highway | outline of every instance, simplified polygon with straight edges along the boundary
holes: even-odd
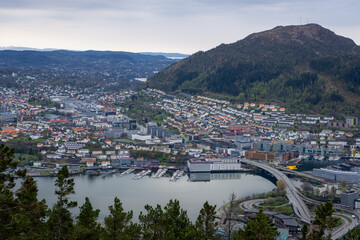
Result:
[[[332,231],[332,239],[338,239],[345,235],[350,230],[356,227],[359,223],[360,215],[359,213],[355,211],[351,211],[347,209],[342,208],[340,204],[336,204],[335,203],[334,208],[339,211],[343,211],[343,213],[336,212],[334,215],[341,218],[344,222],[341,226],[337,228]],[[305,201],[315,205],[319,205],[322,203],[321,202],[308,198],[301,194],[299,194],[303,199]],[[356,219],[352,218],[352,214],[356,216]],[[351,219],[350,221],[347,219]]]
[[[289,201],[292,204],[294,212],[301,220],[301,221],[305,223],[310,224],[311,219],[311,215],[310,211],[307,206],[298,193],[295,187],[288,177],[283,173],[276,169],[264,164],[258,162],[252,161],[245,159],[241,159],[241,162],[251,165],[255,166],[266,171],[274,176],[274,177],[279,180],[283,179],[286,185],[286,194]]]
[[[277,179],[283,179],[287,186],[286,190],[289,201],[292,205],[295,213],[302,221],[309,224],[311,219],[311,215],[310,211],[306,205],[304,201],[317,205],[321,203],[306,197],[299,193],[288,177],[283,173],[276,169],[263,163],[252,161],[245,159],[241,159],[242,162],[248,164],[255,166],[264,170],[268,172],[273,175]],[[343,209],[340,205],[333,205],[338,210],[342,210],[346,213],[335,213],[334,215],[341,218],[344,222],[341,226],[337,228],[332,231],[332,239],[338,239],[345,235],[348,231],[356,227],[359,223],[360,217],[359,213]],[[260,200],[255,200],[251,201],[242,203],[245,208],[250,208]],[[354,220],[352,217],[353,213],[356,217]]]

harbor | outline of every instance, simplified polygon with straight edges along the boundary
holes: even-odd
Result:
[[[195,221],[201,208],[205,201],[209,201],[210,204],[221,206],[227,200],[229,195],[234,192],[240,197],[244,197],[256,193],[260,193],[269,191],[276,187],[271,181],[258,175],[249,173],[216,173],[212,174],[208,173],[206,178],[202,179],[198,178],[193,180],[186,174],[174,181],[169,181],[177,170],[168,170],[161,178],[155,178],[148,174],[138,180],[133,179],[137,172],[142,170],[137,169],[122,175],[127,169],[122,172],[115,173],[104,178],[100,176],[78,175],[73,176],[75,184],[75,189],[76,195],[71,196],[73,201],[77,201],[80,206],[84,203],[85,197],[89,197],[94,208],[101,210],[99,217],[100,221],[109,214],[108,206],[112,205],[116,196],[120,199],[126,211],[134,210],[134,219],[137,219],[140,211],[144,211],[144,207],[147,203],[152,206],[156,206],[156,204],[166,205],[170,199],[178,199],[182,207],[187,210],[191,220]],[[35,179],[39,187],[38,199],[45,199],[48,205],[52,206],[57,200],[54,190],[55,177],[43,177]],[[157,169],[151,172],[156,173]],[[251,186],[247,183],[252,182]],[[76,211],[73,215],[77,215]]]

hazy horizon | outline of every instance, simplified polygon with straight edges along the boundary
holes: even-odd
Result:
[[[279,0],[244,0],[240,1],[230,0],[181,0],[168,1],[164,0],[124,0],[120,1],[110,0],[64,0],[60,2],[40,0],[34,0],[30,2],[25,0],[14,0],[0,3],[0,27],[2,34],[0,45],[4,47],[10,46],[43,49],[49,48],[82,51],[86,50],[142,52],[155,52],[191,54],[200,51],[205,51],[224,43],[232,43],[244,38],[252,33],[271,29],[277,26],[298,25],[309,23],[316,23],[342,36],[350,38],[360,45],[360,17],[358,13],[360,2],[353,0],[336,1],[332,0],[295,0],[291,1]]]

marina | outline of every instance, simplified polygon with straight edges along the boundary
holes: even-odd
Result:
[[[120,172],[120,176],[123,176],[131,173],[136,170],[134,169],[136,168],[130,168],[125,171],[121,173]]]
[[[138,180],[151,173],[151,170],[149,169],[147,170],[143,170],[139,173],[136,174],[133,178],[134,180]]]
[[[159,168],[155,174],[154,173],[153,178],[160,178],[164,176],[168,169],[166,168]]]
[[[260,193],[269,191],[276,187],[271,181],[258,175],[246,173],[216,173],[214,174],[206,173],[206,177],[199,176],[197,179],[190,180],[186,174],[174,182],[169,182],[173,171],[168,170],[166,174],[160,178],[154,178],[147,175],[142,178],[138,181],[133,180],[135,174],[134,172],[120,176],[120,174],[114,174],[105,178],[99,176],[93,177],[86,175],[79,175],[73,176],[75,184],[75,195],[70,195],[71,201],[77,201],[80,207],[84,202],[85,197],[89,197],[93,205],[94,209],[100,209],[99,221],[109,214],[108,206],[112,205],[115,197],[119,197],[126,211],[134,210],[134,220],[136,221],[141,211],[144,211],[144,206],[148,204],[155,207],[157,203],[164,207],[170,199],[179,199],[181,207],[188,211],[188,215],[192,221],[195,221],[205,201],[218,207],[222,206],[232,192],[236,193],[238,197],[244,197],[256,193]],[[52,177],[43,177],[41,178],[34,178],[37,182],[39,190],[38,197],[40,200],[45,198],[48,205],[51,206],[57,201],[54,185],[56,178]],[[78,213],[78,208],[73,208],[75,217]],[[16,181],[20,182],[21,178]]]
[[[184,171],[178,170],[175,172],[174,173],[170,179],[171,182],[175,182],[180,179],[180,178],[184,176]]]

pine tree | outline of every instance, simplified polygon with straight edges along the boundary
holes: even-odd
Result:
[[[56,188],[55,193],[58,197],[57,201],[50,212],[48,221],[49,233],[49,237],[55,240],[60,240],[71,239],[73,235],[74,226],[72,217],[69,209],[77,206],[77,202],[69,201],[68,195],[75,193],[74,188],[74,180],[69,178],[70,174],[66,165],[58,172],[58,177],[55,183]]]
[[[0,235],[0,239],[9,239],[13,234],[17,227],[12,216],[17,210],[16,202],[14,198],[13,189],[15,187],[14,176],[9,170],[17,168],[17,163],[13,161],[14,150],[9,148],[1,143],[0,148],[0,208],[0,230],[1,228]]]
[[[307,240],[308,238],[309,229],[307,225],[308,224],[304,224],[302,228],[301,229],[301,238],[298,239],[300,240]]]
[[[360,238],[360,228],[355,228],[353,229],[348,231],[348,234],[341,239],[343,240],[359,240]]]
[[[164,222],[164,213],[161,206],[157,205],[154,209],[153,207],[149,205],[145,205],[144,209],[148,212],[146,214],[140,213],[139,220],[142,227],[144,240],[145,239],[150,240],[165,239],[164,238],[166,234],[166,230]]]
[[[116,196],[114,200],[114,205],[109,207],[110,212],[109,216],[105,217],[104,222],[105,226],[105,230],[103,234],[103,239],[108,240],[135,240],[141,238],[141,229],[140,225],[132,222],[131,220],[133,216],[133,211],[125,212],[123,208],[121,202]]]
[[[37,198],[37,194],[38,190],[35,180],[31,177],[27,176],[22,183],[20,189],[16,193],[17,199],[18,211],[13,216],[17,224],[16,233],[19,239],[40,239],[44,236],[45,230],[45,218],[47,215],[47,206],[45,200],[39,202]]]
[[[329,202],[323,203],[315,209],[315,219],[313,222],[313,230],[310,235],[310,239],[331,239],[331,230],[335,227],[338,220],[337,218],[332,216],[332,215],[335,211],[334,207],[333,209],[333,204],[330,200]],[[329,233],[326,238],[325,233],[326,229]]]
[[[215,232],[217,231],[217,227],[218,223],[215,220],[216,209],[216,205],[212,206],[206,201],[203,206],[198,217],[196,222],[196,226],[197,230],[201,232],[203,239],[217,239],[215,236]]]
[[[77,219],[76,225],[75,238],[75,239],[80,240],[95,240],[100,239],[100,238],[102,230],[101,224],[97,223],[97,219],[99,215],[100,210],[96,209],[94,211],[91,203],[88,197],[85,198],[85,202],[80,208],[80,212],[76,219]]]
[[[278,234],[277,230],[266,215],[260,210],[258,214],[256,216],[246,223],[244,230],[240,230],[238,233],[234,234],[234,240],[259,240],[257,239],[266,240],[271,240],[275,239]]]
[[[170,200],[168,204],[163,208],[159,204],[154,208],[148,205],[145,206],[145,210],[147,211],[147,214],[140,213],[139,219],[143,230],[143,238],[148,240],[167,239],[171,240],[176,239],[200,239],[197,229],[193,225],[190,221],[185,210],[181,209],[180,204],[178,200]]]

